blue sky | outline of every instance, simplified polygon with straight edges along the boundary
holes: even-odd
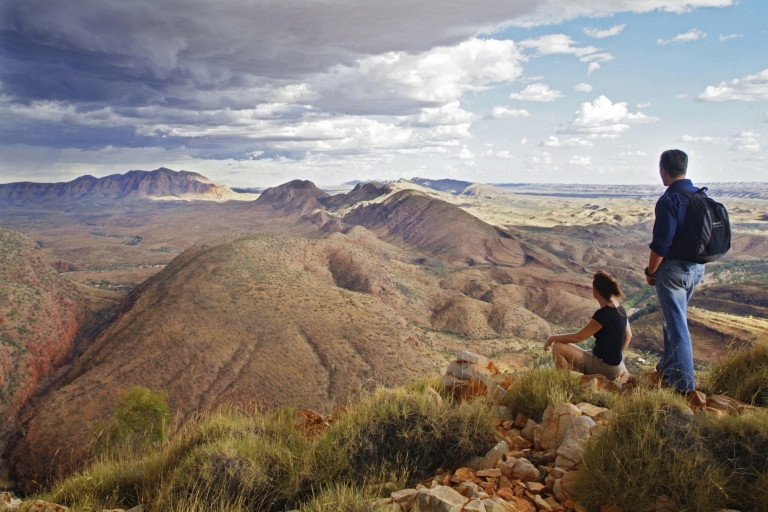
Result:
[[[64,4],[50,0],[0,0],[0,181],[66,181],[83,174],[102,175],[163,166],[200,172],[215,180],[237,186],[267,186],[302,177],[327,186],[355,179],[396,179],[402,177],[450,177],[483,182],[656,183],[658,153],[674,146],[691,154],[690,176],[697,181],[766,181],[768,174],[768,2],[753,0],[626,0],[410,1],[384,6],[346,0],[265,2],[256,0],[200,1],[193,10],[180,0],[128,3],[111,0],[81,0]]]

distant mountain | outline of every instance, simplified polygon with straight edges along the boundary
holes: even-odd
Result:
[[[124,174],[117,174],[99,178],[88,175],[80,177],[70,182],[50,183],[19,182],[0,185],[0,200],[18,203],[85,201],[161,199],[208,200],[223,201],[237,198],[237,194],[225,185],[220,185],[197,173],[185,171],[176,171],[166,168],[160,168],[153,171],[132,170]]]
[[[302,215],[312,212],[316,208],[321,206],[320,201],[331,196],[317,187],[310,181],[297,179],[284,184],[266,189],[254,203],[254,206],[258,208],[270,208],[273,210],[282,210],[288,213],[296,213]]]
[[[363,201],[370,201],[388,193],[392,192],[391,186],[382,184],[378,182],[374,182],[358,183],[353,190],[345,194],[339,194],[322,199],[321,201],[323,205],[329,208],[339,208],[357,203]]]
[[[414,183],[440,191],[445,192],[449,192],[454,194],[458,194],[474,183],[470,182],[450,179],[439,179],[435,180],[415,177],[409,180]]]
[[[526,255],[521,245],[508,234],[449,203],[413,190],[403,190],[378,203],[357,207],[343,218],[346,223],[364,226],[388,241],[427,253],[452,264],[499,264],[517,267],[526,264]]]

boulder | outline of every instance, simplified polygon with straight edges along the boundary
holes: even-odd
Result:
[[[592,436],[591,429],[596,426],[595,421],[588,416],[580,416],[572,420],[564,439],[557,451],[558,456],[555,463],[557,467],[564,468],[572,468],[581,461],[581,454],[584,450]]]
[[[514,420],[514,426],[519,429],[523,429],[527,426],[529,419],[526,415],[522,413],[518,413]]]
[[[542,429],[540,437],[540,442],[541,448],[545,450],[556,449],[560,446],[570,425],[574,418],[581,416],[581,412],[577,407],[572,404],[566,403],[561,403],[549,407],[544,411],[542,422]]]
[[[68,512],[69,508],[64,506],[39,500],[36,500],[31,507],[26,510],[29,512]]]
[[[534,503],[539,511],[552,512],[554,508],[538,494],[534,495]]]
[[[482,501],[485,506],[487,512],[517,512],[517,509],[503,499],[499,498],[494,498],[492,499],[483,499]]]
[[[602,407],[598,407],[588,403],[580,403],[576,405],[582,413],[582,415],[588,416],[594,420],[597,424],[605,424],[611,421],[615,414],[609,409]]]
[[[535,438],[534,437],[534,430],[537,424],[532,420],[528,419],[521,432],[521,436],[530,442],[534,442]]]
[[[23,502],[19,499],[12,498],[11,494],[7,492],[0,492],[0,512],[12,512],[17,510]]]
[[[593,391],[601,391],[620,392],[622,389],[622,384],[614,380],[612,381],[603,375],[585,375],[580,378],[581,386],[586,389]]]
[[[483,470],[484,469],[490,469],[495,467],[497,461],[499,461],[510,448],[506,441],[501,441],[490,450],[478,463],[477,469]]]
[[[509,470],[512,479],[518,479],[525,482],[536,480],[540,477],[541,473],[531,462],[524,458],[510,458],[503,463]],[[501,468],[503,474],[505,468]]]
[[[402,490],[393,492],[391,495],[393,502],[399,504],[401,508],[404,512],[409,512],[413,508],[413,504],[416,498],[418,491],[414,489],[404,489]]]
[[[482,500],[478,499],[472,499],[464,506],[463,511],[466,512],[486,512],[486,508]]]

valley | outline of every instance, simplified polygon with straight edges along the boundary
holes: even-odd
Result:
[[[232,403],[267,409],[287,405],[327,412],[367,390],[405,384],[414,379],[438,374],[461,349],[483,354],[513,369],[549,363],[540,348],[547,336],[582,326],[597,308],[591,296],[591,274],[601,268],[619,278],[632,308],[635,334],[627,360],[633,373],[652,367],[660,350],[660,316],[643,275],[659,186],[488,185],[452,180],[401,180],[390,183],[363,183],[327,192],[310,182],[297,180],[253,194],[241,194],[198,175],[161,169],[143,174],[127,174],[54,186],[0,186],[0,224],[4,238],[25,249],[20,254],[5,250],[8,270],[22,266],[33,270],[4,272],[0,286],[0,326],[3,342],[2,390],[9,395],[8,375],[19,375],[26,360],[8,347],[38,347],[41,332],[66,325],[56,353],[36,362],[40,376],[25,384],[22,398],[5,399],[0,414],[20,419],[2,434],[4,455],[24,491],[80,468],[95,425],[110,413],[120,391],[138,385],[166,392],[178,426],[199,412]],[[745,344],[768,331],[768,266],[768,191],[762,184],[712,184],[713,196],[728,206],[734,231],[733,249],[722,261],[708,266],[705,282],[693,298],[690,318],[696,360],[702,371],[735,344]],[[39,301],[52,300],[69,316],[34,317],[19,312],[19,286],[30,292],[27,312],[50,307]],[[33,333],[16,328],[17,318],[33,318],[41,327]]]

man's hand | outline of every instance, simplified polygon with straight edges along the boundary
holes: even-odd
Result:
[[[549,348],[555,340],[555,336],[550,336],[548,338],[543,346],[543,350],[546,352],[549,351]]]
[[[655,286],[656,281],[656,277],[654,276],[647,276],[646,274],[646,281],[649,286]]]

